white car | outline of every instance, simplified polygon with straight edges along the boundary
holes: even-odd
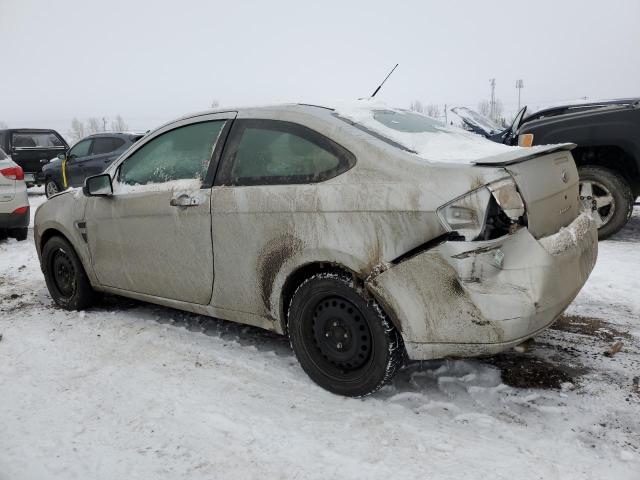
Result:
[[[398,371],[406,355],[413,360],[494,354],[517,345],[552,324],[580,291],[597,259],[597,228],[589,215],[579,213],[578,174],[568,144],[522,148],[500,145],[415,113],[366,101],[336,109],[303,104],[204,112],[168,123],[134,144],[100,175],[87,177],[84,189],[58,193],[37,209],[34,221],[34,238],[48,289],[58,305],[68,309],[88,308],[99,290],[260,327],[287,335],[302,366],[315,382],[335,393],[357,397],[376,391]]]
[[[8,234],[18,240],[25,240],[27,237],[28,228],[30,217],[30,211],[23,169],[9,158],[4,151],[0,148],[0,235]]]

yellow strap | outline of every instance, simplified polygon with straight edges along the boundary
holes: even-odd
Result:
[[[66,189],[67,187],[66,165],[66,156],[62,161],[62,168],[63,184],[63,188]]]

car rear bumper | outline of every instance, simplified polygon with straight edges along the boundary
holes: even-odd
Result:
[[[589,215],[582,214],[567,227],[548,237],[536,240],[526,228],[499,239],[479,242],[463,242],[449,241],[397,264],[370,280],[368,287],[392,317],[401,330],[409,357],[413,359],[426,359],[450,356],[470,356],[495,354],[527,339],[553,323],[575,297],[586,281],[597,259],[597,227]]]
[[[0,213],[0,229],[15,229],[24,228],[28,227],[30,219],[30,207],[26,207],[26,212],[22,213]]]

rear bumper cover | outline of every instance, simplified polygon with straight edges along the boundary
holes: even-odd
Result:
[[[26,212],[22,214],[8,213],[0,213],[0,229],[15,229],[24,228],[28,227],[30,219],[30,207],[27,207]]]
[[[477,242],[447,242],[395,265],[368,281],[367,286],[394,319],[401,331],[409,357],[413,359],[426,359],[450,356],[470,356],[495,354],[527,339],[553,323],[575,297],[586,281],[597,259],[597,227],[589,215],[582,214],[567,227],[552,236],[536,240],[526,228],[496,240]]]

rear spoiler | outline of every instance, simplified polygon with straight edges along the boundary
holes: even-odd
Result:
[[[578,145],[571,143],[562,143],[564,144],[541,145],[530,147],[522,147],[514,152],[508,152],[488,157],[472,162],[474,165],[491,166],[498,166],[509,165],[521,162],[544,155],[560,151],[570,151]]]

